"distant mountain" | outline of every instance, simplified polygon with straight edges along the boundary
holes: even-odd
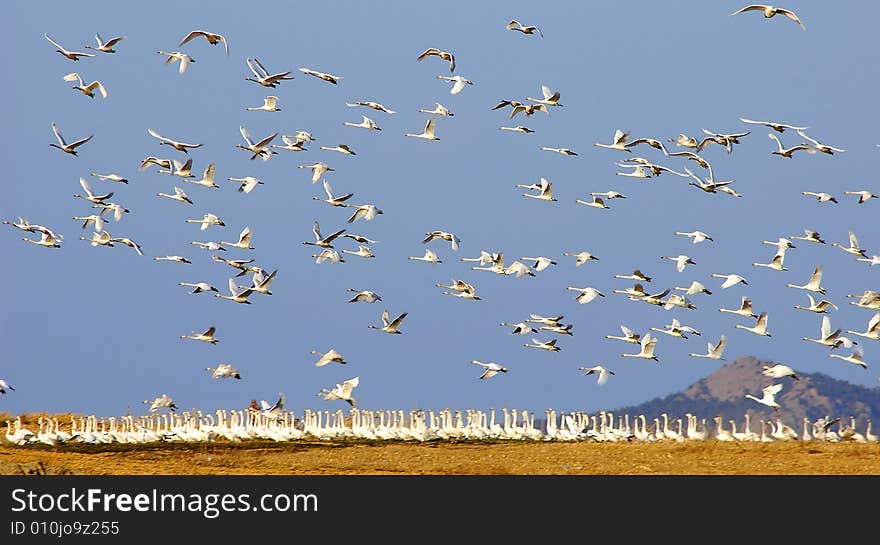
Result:
[[[690,413],[702,418],[707,418],[710,424],[715,415],[741,422],[746,412],[754,420],[780,417],[782,421],[798,429],[804,417],[814,421],[820,417],[841,418],[847,426],[851,416],[856,418],[857,427],[863,430],[867,419],[880,421],[880,387],[869,388],[836,379],[821,373],[798,374],[799,380],[786,377],[782,379],[773,379],[762,374],[762,366],[776,364],[751,357],[743,357],[726,364],[707,377],[693,384],[682,392],[651,400],[638,405],[618,408],[614,414],[644,414],[648,420],[665,412],[674,420]],[[774,382],[781,382],[784,389],[775,397],[781,408],[777,414],[771,409],[743,396],[748,393],[760,398],[762,388]]]

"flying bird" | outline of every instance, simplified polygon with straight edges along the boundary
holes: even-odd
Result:
[[[100,35],[96,33],[94,37],[96,42],[96,46],[86,45],[84,46],[85,48],[98,51],[105,53],[115,53],[114,45],[125,39],[125,36],[120,36],[114,37],[106,41],[104,41]]]
[[[56,51],[65,57],[73,61],[78,61],[84,57],[94,57],[97,55],[83,52],[70,51],[66,49],[59,44],[48,35],[44,33],[44,36],[47,40],[58,48]]]
[[[757,4],[750,4],[730,14],[731,15],[735,15],[750,11],[762,11],[764,18],[771,18],[778,14],[782,15],[795,22],[806,32],[806,29],[804,25],[794,12],[786,9],[771,5]]]
[[[450,94],[458,94],[463,90],[466,85],[471,85],[474,83],[472,81],[462,77],[458,75],[454,76],[449,76],[437,75],[436,78],[448,81],[453,82],[453,85],[450,90]]]
[[[760,398],[750,394],[746,394],[745,397],[753,400],[761,404],[774,409],[774,411],[779,411],[780,405],[776,402],[775,397],[781,390],[783,386],[781,382],[764,387],[762,390],[762,397]]]
[[[308,68],[301,67],[298,70],[308,75],[311,75],[318,78],[333,84],[336,85],[339,79],[343,79],[342,76],[338,76],[313,70]]]
[[[49,145],[76,157],[78,153],[76,148],[84,144],[93,138],[93,135],[77,140],[68,144],[63,137],[55,122],[51,122],[51,127],[59,144],[50,143]]]
[[[197,61],[185,53],[177,51],[173,52],[168,52],[160,50],[156,52],[167,57],[165,64],[171,64],[174,62],[179,62],[179,69],[178,67],[179,74],[184,74],[190,64]]]
[[[229,56],[229,52],[228,43],[226,39],[223,35],[202,30],[193,30],[184,37],[178,45],[182,46],[186,43],[198,37],[204,37],[212,46],[222,42],[227,56]]]
[[[584,376],[587,376],[593,374],[597,375],[597,383],[600,385],[604,385],[612,375],[615,375],[615,373],[601,365],[590,367],[579,367],[578,370],[582,371]]]
[[[479,378],[484,379],[490,378],[500,373],[507,373],[508,369],[496,363],[492,362],[484,362],[477,360],[472,360],[471,363],[482,366],[484,370]]]
[[[522,24],[516,20],[512,20],[506,25],[506,29],[514,31],[518,31],[524,34],[529,35],[535,34],[536,31],[543,38],[543,33],[541,29],[534,25],[529,25],[527,26]]]
[[[87,85],[86,85],[78,72],[68,73],[62,78],[66,81],[75,81],[79,83],[71,88],[80,91],[86,96],[94,99],[96,88],[100,95],[105,98],[109,95],[101,82],[97,80],[93,81]]]
[[[245,80],[255,82],[265,87],[276,88],[282,81],[295,79],[290,75],[291,71],[287,71],[271,74],[265,69],[258,59],[254,58],[246,58],[246,63],[255,77],[245,77]]]
[[[454,72],[455,66],[455,58],[452,53],[435,48],[432,47],[427,49],[416,58],[420,61],[429,56],[437,56],[442,59],[448,61],[450,66],[450,72]]]

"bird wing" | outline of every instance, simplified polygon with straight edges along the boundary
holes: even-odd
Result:
[[[814,271],[809,280],[808,285],[817,287],[820,285],[822,276],[822,265],[817,265]]]
[[[67,50],[51,38],[48,34],[44,33],[44,37],[51,43],[63,51],[67,51]]]
[[[251,139],[250,133],[242,126],[241,125],[239,129],[241,135],[248,145],[249,147],[253,147],[253,143]]]
[[[785,16],[791,20],[799,24],[803,30],[807,30],[804,25],[795,13],[789,10],[781,8],[777,8],[777,12]]]
[[[821,324],[820,335],[823,340],[829,338],[832,333],[831,328],[830,320],[828,316],[823,316],[822,322]]]
[[[735,12],[729,15],[734,15],[748,11],[754,10],[758,10],[763,11],[765,7],[764,5],[756,4],[751,4],[753,5],[748,5],[740,9]]]
[[[343,233],[344,233],[345,229],[341,229],[324,238],[323,241],[326,243],[332,242],[332,241]]]
[[[206,34],[202,31],[198,30],[193,30],[183,38],[179,45],[181,46],[198,36],[203,36]]]
[[[854,232],[853,231],[849,231],[849,240],[851,248],[860,248],[859,243]]]
[[[776,384],[772,384],[763,388],[762,391],[769,396],[774,396],[780,392],[783,386],[781,382]]]
[[[434,137],[435,123],[435,118],[430,118],[426,123],[425,129],[422,133],[430,137]]]
[[[53,121],[51,125],[51,126],[56,138],[62,146],[66,145],[65,141],[60,131],[57,126]]]
[[[89,197],[93,197],[93,193],[91,188],[87,181],[82,177],[80,177],[80,184],[82,188]]]
[[[387,327],[390,325],[390,315],[387,309],[385,310],[384,310],[381,316],[382,321],[384,326]]]
[[[465,87],[466,83],[467,82],[463,79],[457,79],[454,84],[450,91],[450,94],[457,94]],[[454,60],[453,63],[454,65]]]
[[[246,58],[247,64],[256,78],[261,79],[268,75],[265,71],[262,66],[257,59]],[[263,70],[263,73],[261,73],[256,69],[259,68]]]
[[[278,134],[278,132],[276,132],[266,137],[255,144],[254,147],[258,149],[261,149],[268,145]]]

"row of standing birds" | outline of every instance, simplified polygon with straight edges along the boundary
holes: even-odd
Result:
[[[67,431],[57,417],[37,417],[37,432],[22,424],[21,417],[6,421],[5,441],[16,446],[38,445],[183,442],[196,443],[223,441],[237,442],[267,440],[277,441],[322,440],[470,441],[495,440],[613,442],[704,441],[738,442],[806,441],[878,443],[869,418],[859,430],[854,415],[847,419],[823,417],[814,420],[804,417],[797,428],[786,424],[779,417],[759,420],[760,431],[754,431],[750,413],[745,413],[741,427],[734,419],[724,419],[720,414],[710,420],[688,413],[674,420],[666,412],[652,418],[652,426],[645,414],[619,415],[604,411],[598,413],[545,411],[543,422],[536,423],[534,411],[502,408],[503,421],[496,421],[496,410],[392,410],[388,409],[368,410],[353,408],[347,414],[342,410],[305,410],[300,418],[286,410],[271,418],[256,410],[219,410],[206,414],[196,410],[175,414],[171,413],[136,417],[128,415],[118,417],[74,416]]]

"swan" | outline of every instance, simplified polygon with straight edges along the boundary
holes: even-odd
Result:
[[[652,278],[645,275],[638,269],[634,269],[631,275],[627,275],[615,274],[615,278],[624,279],[629,279],[644,282],[651,282]]]
[[[303,244],[317,246],[323,248],[333,248],[332,243],[338,236],[345,232],[345,229],[341,229],[326,236],[322,236],[318,222],[315,220],[312,231],[315,237],[315,242],[307,241],[303,241]]]
[[[436,239],[441,239],[450,242],[453,251],[458,251],[460,246],[460,240],[458,236],[453,233],[437,230],[426,233],[425,237],[422,242],[424,243],[428,243]]]
[[[139,171],[143,171],[149,167],[149,166],[154,164],[162,168],[170,169],[174,165],[170,159],[161,159],[157,157],[153,156],[147,156],[141,163],[139,167]]]
[[[821,237],[819,232],[807,229],[804,229],[805,236],[798,236],[794,235],[790,237],[796,240],[800,240],[822,244],[826,243]]]
[[[568,148],[558,148],[545,146],[541,146],[539,150],[554,152],[563,155],[572,156],[576,156],[579,154]]]
[[[295,78],[290,75],[290,71],[286,71],[274,74],[270,74],[263,66],[257,58],[246,58],[246,63],[255,77],[245,77],[245,80],[255,82],[265,87],[276,88],[283,80],[291,80]]]
[[[512,334],[523,334],[534,333],[538,331],[528,324],[524,322],[519,322],[515,323],[511,322],[502,322],[500,325],[502,326],[513,327]]]
[[[527,116],[531,116],[537,111],[542,111],[550,115],[549,110],[545,104],[516,104],[512,109],[510,114],[509,119],[512,119],[515,115],[519,113],[523,113]],[[575,152],[573,155],[577,155]]]
[[[799,128],[796,132],[802,137],[810,142],[815,149],[817,151],[831,155],[832,155],[836,152],[845,152],[846,150],[830,146],[831,145],[824,144],[808,136],[804,133],[805,128]]]
[[[113,196],[115,192],[109,192],[102,195],[98,195],[94,193],[85,178],[79,177],[80,185],[84,192],[84,194],[73,194],[74,197],[83,199],[94,204],[104,204],[105,201]]]
[[[526,35],[533,35],[536,31],[542,37],[544,36],[542,30],[538,27],[534,25],[524,25],[516,20],[510,20],[505,27],[507,30],[518,31]]]
[[[823,269],[821,265],[817,265],[806,284],[802,285],[797,285],[790,283],[786,284],[787,287],[806,290],[823,294],[826,294],[826,289],[820,286],[823,272]]]
[[[576,203],[600,209],[611,209],[604,201],[601,197],[594,196],[591,201],[585,201],[580,199],[576,199]]]
[[[689,232],[679,231],[675,231],[673,235],[684,236],[692,238],[692,243],[695,244],[708,240],[714,242],[713,238],[704,232],[699,230]]]
[[[695,357],[706,358],[716,360],[723,360],[722,354],[726,344],[726,336],[722,334],[719,340],[716,344],[709,342],[707,344],[707,354],[690,353],[689,356]]]
[[[838,200],[834,196],[829,193],[825,192],[802,191],[802,195],[807,196],[815,197],[818,202],[832,202],[838,205]]]
[[[320,356],[318,360],[314,363],[316,367],[321,367],[329,363],[347,364],[348,363],[339,352],[331,348],[330,350],[324,353],[314,350],[311,351],[312,354]]]
[[[101,94],[103,98],[107,98],[108,94],[103,84],[97,80],[93,81],[87,85],[84,82],[81,76],[78,73],[75,72],[67,74],[62,78],[66,81],[75,81],[79,83],[71,88],[81,92],[85,95],[91,98],[95,98],[95,89]]]
[[[23,238],[23,240],[41,246],[49,248],[60,248],[63,237],[60,235],[56,234],[48,228],[43,227],[37,230],[40,232],[40,239],[34,240],[27,238]]]
[[[598,143],[594,143],[595,146],[631,153],[631,150],[626,147],[626,140],[629,135],[629,131],[625,132],[617,129],[614,134],[611,144]]]
[[[242,230],[239,235],[238,241],[234,242],[220,241],[221,244],[227,244],[233,247],[249,250],[255,248],[251,246],[252,232],[249,226],[245,226]]]
[[[180,187],[174,186],[174,194],[170,194],[162,192],[158,192],[156,196],[164,197],[181,202],[193,205],[193,202]]]
[[[258,268],[249,264],[255,260],[249,259],[229,260],[216,255],[217,254],[212,254],[212,260],[224,263],[241,271],[235,276],[242,276],[250,272],[257,273]]]
[[[688,264],[696,264],[692,259],[692,258],[686,255],[680,255],[676,256],[661,256],[661,259],[666,259],[674,261],[676,264],[676,268],[677,272],[683,272]]]
[[[10,443],[21,446],[37,442],[36,434],[27,428],[22,427],[21,422],[21,417],[17,417],[14,423],[15,432],[13,429],[13,423],[9,420],[5,420],[7,428],[5,439]]]
[[[538,330],[543,330],[552,332],[557,334],[573,336],[571,329],[573,328],[573,324],[569,324],[565,325],[560,324],[558,325],[543,325],[538,328]]]
[[[328,165],[322,162],[318,161],[310,165],[299,165],[298,168],[303,169],[308,169],[312,170],[311,184],[315,184],[326,172],[331,172],[336,171]]]
[[[857,257],[867,258],[866,252],[867,251],[861,248],[855,233],[852,231],[848,231],[849,241],[849,246],[847,247],[839,243],[832,242],[832,246],[839,248],[848,253]]]
[[[356,155],[356,152],[349,147],[348,145],[344,144],[340,144],[334,147],[326,146],[320,146],[320,149],[328,151],[335,151],[343,154],[352,155]]]
[[[585,263],[592,260],[598,260],[600,259],[589,252],[585,251],[574,253],[576,252],[566,252],[562,255],[567,256],[572,256],[576,258],[575,262],[575,266],[579,267]]]
[[[101,210],[100,214],[103,216],[105,213],[112,212],[115,221],[120,221],[125,213],[129,213],[130,211],[118,203],[107,202],[105,203],[99,203],[93,204],[92,208],[100,208]]]
[[[402,322],[408,314],[408,312],[404,312],[397,316],[394,320],[390,320],[390,315],[387,309],[383,311],[381,318],[384,326],[380,327],[371,324],[367,326],[370,328],[385,332],[391,334],[403,334],[399,329]]]
[[[353,395],[353,389],[359,385],[359,377],[354,377],[336,385],[333,389],[322,389],[317,395],[325,400],[343,400],[353,407],[357,407],[357,402]]]
[[[699,331],[689,326],[682,326],[677,318],[673,318],[670,324],[665,325],[663,329],[652,327],[649,329],[675,337],[686,339],[688,339],[687,333],[692,333],[699,336],[702,334]]]
[[[833,303],[824,299],[817,303],[811,294],[807,293],[807,296],[810,302],[809,306],[806,307],[795,304],[793,308],[819,313],[827,313],[829,308],[833,308],[834,310],[838,310],[838,307]]]
[[[556,202],[558,199],[553,194],[553,184],[543,177],[540,180],[539,184],[525,185],[527,184],[516,184],[516,187],[537,190],[538,194],[523,193],[522,196],[540,200]]]
[[[252,284],[251,288],[253,292],[259,293],[267,295],[271,295],[270,286],[277,274],[277,269],[268,274],[260,267],[255,267],[253,273]]]
[[[302,146],[307,141],[296,136],[286,135],[282,135],[281,138],[285,145],[271,144],[271,148],[285,149],[285,150],[297,152],[304,151],[308,150]]]
[[[458,94],[464,89],[466,85],[471,85],[474,83],[472,81],[462,77],[463,76],[458,75],[450,77],[450,76],[437,75],[436,78],[448,81],[453,82],[453,85],[450,90],[450,94]]]
[[[766,126],[780,133],[784,133],[786,129],[801,131],[808,129],[809,127],[804,126],[800,127],[781,123],[778,122],[753,120],[745,118],[740,117],[739,120],[745,123],[752,124],[757,124]]]
[[[338,84],[338,80],[343,79],[343,77],[317,71],[312,69],[302,67],[297,69],[304,74],[313,76],[333,84],[335,85]]]
[[[356,101],[352,103],[346,103],[347,106],[352,107],[362,106],[371,108],[375,110],[384,112],[390,114],[395,114],[396,111],[391,110],[381,104],[377,102],[371,101]]]
[[[184,257],[177,255],[169,255],[163,256],[154,257],[154,260],[159,261],[171,261],[180,263],[185,264],[191,264],[192,262]]]
[[[422,133],[418,134],[412,133],[405,133],[405,136],[410,137],[418,138],[426,140],[440,140],[435,134],[435,118],[430,118],[426,123],[425,127]]]
[[[635,344],[640,344],[640,334],[634,331],[628,327],[624,325],[620,325],[620,328],[623,333],[623,336],[606,335],[605,338],[619,340],[630,343]]]
[[[553,351],[557,352],[561,350],[561,347],[556,346],[557,339],[555,338],[549,341],[541,341],[537,339],[531,338],[532,343],[526,343],[522,346],[537,348],[549,351]]]
[[[754,333],[758,335],[770,337],[772,336],[767,330],[768,316],[766,312],[762,312],[759,316],[757,316],[755,325],[752,327],[745,326],[740,324],[735,324],[735,327],[741,329]]]
[[[850,301],[850,304],[875,310],[880,310],[880,292],[873,290],[866,290],[861,294],[850,294],[846,296],[849,298],[857,298],[859,301]]]
[[[363,245],[359,245],[358,250],[354,251],[345,249],[342,250],[342,252],[348,254],[366,258],[374,258],[375,256],[371,249],[367,246]]]
[[[377,215],[384,214],[383,211],[372,204],[364,204],[356,207],[353,205],[346,205],[349,207],[353,207],[357,208],[347,220],[347,223],[352,223],[358,219],[362,219],[365,221],[369,221],[375,218]]]
[[[0,379],[0,394],[6,394],[8,389],[8,391],[15,391],[15,388],[10,385],[6,380],[2,379]]]
[[[568,285],[567,290],[579,292],[575,299],[580,304],[586,304],[592,302],[597,297],[605,297],[605,294],[593,287],[587,287],[581,288],[569,286]]]
[[[227,39],[223,35],[199,29],[190,32],[182,39],[178,46],[182,46],[188,42],[196,38],[201,37],[205,38],[210,45],[215,45],[221,42],[223,43],[227,58],[229,55],[229,51]]]
[[[194,331],[191,335],[181,335],[180,338],[183,339],[191,339],[200,341],[205,342],[211,344],[215,344],[220,341],[214,336],[216,330],[215,326],[211,326],[203,332]],[[217,291],[215,288],[213,291]]]
[[[687,287],[674,287],[673,290],[683,291],[686,295],[691,295],[699,293],[704,293],[708,295],[712,295],[712,291],[708,290],[701,282],[695,280]]]
[[[83,222],[81,226],[84,229],[93,224],[95,231],[102,231],[104,228],[104,221],[103,217],[99,214],[93,214],[86,216],[75,216],[71,218],[75,220],[79,220]],[[34,230],[29,228],[22,230],[30,231]]]
[[[420,61],[430,56],[437,56],[442,59],[449,62],[450,68],[450,72],[454,72],[455,66],[455,59],[454,55],[450,52],[441,50],[437,48],[430,47],[418,55],[417,60]]]
[[[845,330],[849,333],[873,340],[880,340],[880,312],[873,315],[869,320],[867,324],[866,331],[862,332],[851,330]]]
[[[337,251],[329,248],[325,248],[318,254],[311,254],[317,264],[320,264],[326,261],[329,263],[343,263],[346,261],[340,255]]]
[[[164,137],[154,130],[150,128],[146,131],[152,136],[160,141],[160,145],[168,145],[181,152],[188,153],[188,149],[192,148],[193,149],[202,147],[203,143],[190,143],[178,141]]]
[[[710,174],[703,179],[694,174],[686,166],[685,169],[686,173],[693,179],[689,184],[707,193],[714,193],[734,182],[736,180],[714,181],[711,164],[708,169]]]
[[[148,400],[144,400],[145,405],[150,403],[149,412],[154,413],[163,408],[167,408],[173,412],[178,408],[173,399],[166,394],[163,393],[162,395],[155,398],[152,401]]]
[[[239,131],[242,137],[245,141],[247,145],[236,144],[237,148],[248,151],[253,155],[249,158],[253,160],[259,157],[265,161],[267,161],[273,154],[278,154],[269,147],[272,140],[278,135],[277,131],[270,135],[255,143],[253,142],[249,133],[243,126],[239,126]]]
[[[65,57],[73,61],[78,61],[82,58],[94,57],[97,55],[89,53],[72,51],[66,49],[59,44],[48,35],[49,34],[44,33],[44,36],[47,40],[58,48],[56,51]]]
[[[659,359],[654,353],[655,348],[657,341],[650,333],[646,333],[640,340],[639,343],[641,348],[639,353],[635,354],[625,353],[620,355],[623,357],[629,357],[645,359],[651,359],[659,363]]]
[[[160,50],[156,53],[167,57],[165,64],[170,64],[179,61],[179,66],[178,70],[179,74],[185,73],[190,63],[197,62],[187,54],[179,51],[169,52]]]
[[[449,109],[440,103],[435,101],[435,108],[432,110],[422,109],[418,109],[418,113],[424,113],[437,115],[443,117],[453,117],[455,114],[449,111]]]
[[[63,137],[55,122],[53,120],[51,127],[58,142],[58,144],[50,143],[49,145],[76,157],[78,154],[76,148],[84,144],[92,139],[94,135],[89,136],[75,141],[68,144]]]
[[[525,275],[533,277],[535,276],[534,272],[530,270],[528,266],[524,264],[520,261],[514,261],[514,262],[505,268],[504,267],[503,273],[506,275],[514,275],[519,278]]]
[[[209,283],[205,282],[177,282],[181,286],[191,287],[194,289],[189,293],[194,294],[211,291],[216,292],[220,291],[215,287]]]
[[[490,378],[500,373],[507,373],[508,369],[496,363],[492,362],[484,362],[477,360],[472,360],[471,363],[482,366],[484,369],[479,379],[485,379]]]
[[[859,197],[857,201],[858,204],[863,204],[872,198],[880,198],[878,195],[866,190],[860,190],[858,191],[845,191],[844,193],[848,195],[854,195]]]
[[[96,33],[94,36],[96,42],[96,46],[86,45],[83,47],[85,48],[106,53],[115,53],[116,51],[114,48],[115,45],[126,38],[126,35],[114,37],[106,41],[104,41],[100,35]]]
[[[252,304],[247,298],[254,292],[252,288],[244,286],[238,286],[233,278],[229,278],[228,284],[230,295],[226,295],[219,293],[215,294],[215,297],[226,299],[241,304]]]
[[[740,275],[734,273],[725,275],[721,274],[713,273],[711,276],[715,278],[721,278],[725,279],[721,286],[722,289],[726,289],[740,283],[748,285],[748,281]]]
[[[498,129],[507,131],[523,133],[526,134],[536,132],[528,127],[522,126],[518,126],[512,127],[502,126]]]
[[[352,288],[348,288],[347,291],[352,292],[356,294],[352,299],[348,300],[349,303],[360,302],[373,303],[377,301],[382,301],[381,296],[374,292],[370,290],[363,290],[359,291]]]
[[[347,121],[343,122],[343,126],[348,126],[362,128],[369,130],[376,130],[381,131],[382,129],[377,125],[376,121],[362,114],[362,122],[358,123],[349,122]]]
[[[245,109],[248,111],[261,111],[274,112],[281,111],[281,108],[277,107],[278,97],[273,95],[269,95],[264,98],[263,105],[256,107],[246,107]]]
[[[762,397],[758,398],[751,394],[745,394],[745,398],[753,400],[761,404],[774,409],[774,411],[779,411],[780,405],[776,402],[775,397],[781,390],[783,386],[782,383],[777,383],[766,386],[762,390]]]
[[[436,253],[426,247],[424,256],[419,257],[413,256],[408,257],[409,260],[418,260],[427,262],[432,263],[441,263],[443,262]]]
[[[774,256],[769,263],[765,263],[753,262],[752,265],[758,267],[763,267],[779,271],[786,271],[790,270],[783,265],[785,253],[784,251],[778,251]]]
[[[458,292],[463,293],[468,292],[472,294],[475,293],[475,287],[471,284],[462,280],[452,279],[451,283],[447,285],[440,283],[436,283],[435,286],[449,289]]]
[[[584,376],[595,374],[597,375],[597,384],[604,385],[612,375],[615,375],[615,373],[601,365],[597,365],[592,367],[579,367],[578,370],[582,371]]]
[[[201,179],[196,180],[194,176],[184,178],[184,181],[210,188],[219,188],[220,186],[215,183],[215,169],[216,171],[215,163],[211,162],[206,168]]]
[[[750,4],[730,14],[731,15],[735,15],[749,11],[762,11],[764,18],[771,18],[778,14],[782,15],[795,22],[806,32],[806,29],[802,22],[794,12],[786,9],[771,5],[757,4]]]
[[[795,380],[800,380],[795,370],[788,365],[780,364],[776,364],[772,366],[766,365],[762,365],[762,374],[767,377],[776,378],[790,377]]]

